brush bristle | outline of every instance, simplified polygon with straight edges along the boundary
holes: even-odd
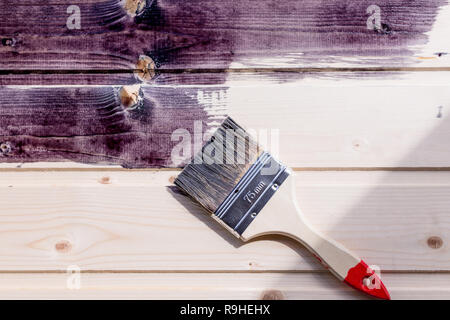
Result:
[[[230,193],[238,182],[256,160],[262,151],[256,141],[250,137],[246,131],[230,118],[228,117],[216,131],[208,142],[204,145],[202,149],[178,176],[174,183],[202,205],[206,209],[212,213],[215,211]]]

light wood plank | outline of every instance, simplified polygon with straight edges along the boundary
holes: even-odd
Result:
[[[285,163],[294,167],[448,167],[450,163],[450,149],[446,147],[450,131],[449,121],[450,93],[448,85],[444,79],[450,74],[444,73],[439,74],[427,73],[416,76],[423,78],[420,82],[416,77],[399,79],[387,77],[382,80],[328,79],[295,82],[282,85],[266,84],[254,81],[242,82],[233,86],[227,91],[229,114],[239,123],[254,134],[261,135],[260,142],[265,145]]]
[[[0,198],[3,202],[0,211],[0,270],[64,270],[70,265],[77,264],[83,271],[96,270],[323,270],[308,252],[291,241],[280,237],[270,237],[243,244],[226,231],[183,195],[168,187],[177,172],[123,171],[100,172],[84,171],[43,172],[0,172]],[[380,266],[382,270],[449,270],[450,254],[448,247],[450,223],[448,194],[450,190],[450,172],[314,172],[300,171],[296,177],[298,200],[306,216],[317,229],[352,250],[368,263]],[[440,237],[441,243],[431,241],[430,237]]]
[[[76,289],[76,281],[73,275],[64,274],[0,274],[0,299],[207,299],[220,299],[224,300],[233,299],[288,299],[292,300],[327,299],[371,299],[365,295],[340,282],[327,273],[231,273],[205,274],[199,273],[141,274],[114,273],[80,274],[80,288]],[[387,285],[392,299],[450,299],[450,274],[412,274],[382,274],[382,279]],[[68,290],[67,283],[73,288]]]

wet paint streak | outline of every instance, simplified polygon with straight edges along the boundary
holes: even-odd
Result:
[[[0,90],[2,105],[0,109],[0,144],[5,147],[0,149],[0,162],[72,161],[84,163],[97,163],[122,166],[128,168],[165,167],[173,167],[171,156],[172,148],[181,141],[172,141],[171,135],[177,129],[183,129],[193,135],[195,122],[199,122],[204,132],[211,130],[224,118],[220,110],[221,103],[216,102],[215,106],[197,102],[197,88],[183,89],[166,89],[145,87],[140,90],[141,98],[139,104],[131,108],[122,106],[118,97],[119,88],[104,87],[52,88],[43,88],[15,89],[5,88]]]
[[[234,36],[233,46],[235,53],[241,52],[239,59],[242,64],[256,67],[275,66],[297,66],[308,67],[351,66],[355,67],[376,66],[413,66],[420,63],[414,56],[429,40],[428,32],[432,31],[439,10],[449,2],[445,0],[414,0],[410,1],[372,0],[351,1],[337,0],[304,0],[302,1],[280,1],[271,3],[273,15],[262,19],[252,18],[250,13],[258,10],[256,3],[247,11],[236,10],[241,14],[239,19],[253,21],[249,26],[249,30],[244,36],[238,35]],[[371,15],[366,9],[375,4],[380,10],[381,30],[369,29],[368,25]],[[247,53],[245,48],[253,48],[253,53]],[[283,15],[285,19],[281,22]]]

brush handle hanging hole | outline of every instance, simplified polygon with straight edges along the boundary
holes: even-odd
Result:
[[[277,190],[279,186],[277,185],[279,184],[273,184],[272,187],[273,190]]]
[[[251,217],[254,219],[257,215],[258,214],[254,212],[254,213],[251,214]]]

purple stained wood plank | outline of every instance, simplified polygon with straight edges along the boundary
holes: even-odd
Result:
[[[0,88],[0,100],[2,104],[0,110],[0,162],[73,161],[83,163],[118,165],[129,168],[162,167],[173,167],[181,164],[172,161],[171,153],[174,146],[180,144],[180,138],[172,139],[172,133],[179,128],[193,135],[195,126],[205,133],[215,127],[224,118],[223,105],[219,100],[209,103],[205,97],[225,93],[221,88],[202,89],[202,100],[198,99],[198,88],[166,88],[148,87],[138,88],[131,86],[124,89],[117,87],[70,87]],[[188,159],[189,154],[180,154]]]
[[[235,1],[231,0],[135,0],[145,6],[137,16],[124,9],[127,0],[89,0],[75,1],[69,0],[45,1],[23,0],[19,1],[2,0],[0,15],[0,68],[3,72],[2,78],[17,80],[21,75],[5,75],[5,69],[10,73],[27,70],[59,70],[58,80],[70,82],[74,70],[97,70],[99,75],[87,75],[84,82],[113,83],[119,79],[123,83],[139,82],[132,74],[142,54],[154,59],[158,71],[211,68],[226,69],[232,66],[274,67],[279,66],[297,67],[356,66],[402,66],[415,65],[419,60],[412,57],[418,48],[426,44],[439,10],[448,4],[448,0],[326,0],[288,0],[284,1],[264,0]],[[77,5],[80,10],[80,29],[69,29],[66,24],[69,16],[66,9],[72,5]],[[25,83],[35,77],[44,82],[52,80],[35,74],[22,78]],[[123,72],[120,77],[107,71]],[[368,19],[374,28],[368,28]],[[78,71],[78,80],[83,80]],[[379,20],[375,17],[379,9]],[[372,6],[377,9],[368,10]]]
[[[223,84],[230,67],[243,66],[271,68],[329,66],[339,67],[351,60],[353,66],[407,66],[415,64],[414,51],[427,42],[438,12],[448,2],[444,0],[379,1],[309,0],[276,1],[272,0],[233,1],[229,0],[146,0],[144,8],[124,0],[78,0],[21,1],[1,0],[0,8],[0,85],[52,84],[130,84],[146,81],[155,84]],[[120,104],[116,87],[96,87],[20,88],[0,88],[0,162],[68,161],[114,164],[130,167],[174,166],[169,155],[175,143],[170,140],[170,133],[179,127],[192,131],[194,120],[202,120],[207,130],[225,112],[216,100],[207,107],[196,99],[198,88],[144,87],[141,107],[132,109]],[[380,11],[380,28],[367,29],[367,8],[376,4]],[[67,28],[68,8],[74,4],[80,8],[80,29]],[[313,74],[292,72],[267,74],[273,81],[288,81]],[[257,79],[257,70],[247,70],[250,79]],[[223,89],[214,87],[210,92],[217,92]]]
[[[147,56],[154,60],[153,68],[168,65],[175,58],[178,51],[194,46],[198,52],[203,52],[203,58],[207,57],[211,39],[200,25],[192,32],[178,32],[172,28],[165,14],[158,6],[156,1],[146,0],[138,1],[146,6],[141,15],[135,16],[126,5],[134,0],[83,1],[76,3],[70,0],[44,2],[24,1],[18,3],[7,0],[2,2],[0,17],[0,32],[2,43],[0,47],[0,69],[8,76],[12,74],[21,75],[30,71],[37,71],[41,74],[50,73],[55,69],[60,76],[67,74],[64,78],[68,79],[74,74],[80,74],[79,70],[85,70],[90,74],[89,79],[103,79],[115,71],[128,74],[128,78],[121,77],[122,81],[129,83],[147,80],[153,77],[133,77],[133,70],[143,68],[139,63],[141,56]],[[67,13],[67,9],[74,5],[79,9],[79,25],[74,28],[69,28],[66,23],[71,15]],[[229,53],[225,53],[220,56],[222,62]],[[200,15],[192,19],[203,19]],[[91,71],[100,76],[92,76]]]

